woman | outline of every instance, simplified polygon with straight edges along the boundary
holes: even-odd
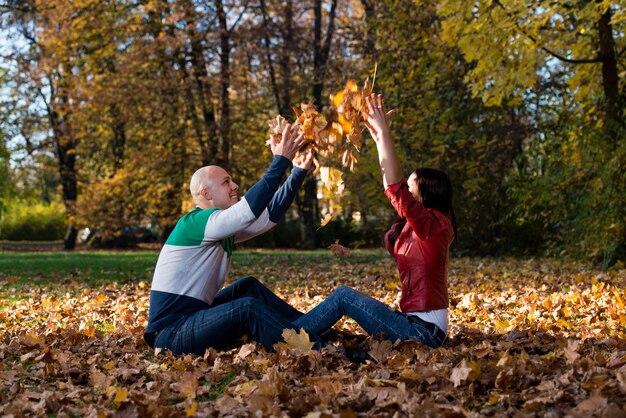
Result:
[[[385,192],[401,219],[392,226],[385,236],[386,247],[396,261],[402,285],[400,304],[401,312],[395,311],[379,301],[346,286],[339,287],[324,301],[293,323],[313,334],[318,335],[329,329],[344,315],[351,317],[370,335],[383,333],[392,341],[413,339],[432,347],[440,347],[446,338],[448,329],[448,312],[447,271],[449,259],[449,247],[456,235],[456,223],[452,203],[452,187],[449,177],[442,171],[430,168],[420,168],[409,176],[408,181],[404,178],[390,133],[387,119],[392,112],[384,113],[382,95],[373,94],[366,98],[367,109],[364,113],[366,125],[376,142]]]

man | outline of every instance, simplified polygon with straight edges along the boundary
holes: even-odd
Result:
[[[169,349],[175,354],[192,353],[203,354],[208,347],[223,348],[230,346],[246,333],[270,350],[276,342],[282,341],[282,333],[285,328],[297,328],[291,323],[303,315],[252,277],[246,277],[221,290],[227,276],[234,244],[251,238],[272,228],[284,214],[294,198],[312,164],[312,153],[294,158],[304,142],[298,128],[288,125],[283,132],[281,142],[272,141],[270,145],[274,158],[263,177],[245,193],[242,199],[238,199],[238,186],[223,168],[215,166],[203,167],[195,172],[190,183],[190,191],[196,207],[180,219],[161,251],[155,270],[151,289],[148,325],[145,332],[145,340],[151,347]],[[279,189],[286,169],[292,164],[293,159],[294,165],[290,175]]]

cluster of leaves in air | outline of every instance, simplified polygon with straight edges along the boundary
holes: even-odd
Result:
[[[0,346],[0,416],[284,416],[337,417],[411,415],[460,417],[501,416],[572,417],[623,416],[626,411],[626,314],[626,271],[622,267],[605,273],[577,265],[548,260],[523,261],[455,259],[450,268],[451,308],[451,335],[443,348],[434,350],[414,342],[392,342],[373,337],[360,340],[348,338],[343,342],[368,348],[374,360],[359,364],[351,363],[337,349],[342,342],[334,342],[320,351],[312,351],[304,334],[285,333],[286,340],[271,353],[255,342],[246,342],[228,351],[207,350],[204,355],[175,356],[150,350],[141,338],[147,316],[149,286],[136,280],[93,288],[84,287],[85,277],[60,277],[58,284],[43,288],[8,277],[1,277]],[[308,311],[341,284],[348,284],[394,307],[399,288],[393,262],[381,256],[378,262],[353,254],[321,263],[318,257],[295,259],[272,255],[233,267],[236,275],[255,274],[298,309]],[[343,320],[337,327],[345,332],[363,333],[352,320]]]
[[[343,89],[330,96],[330,105],[324,115],[320,113],[315,105],[302,103],[300,108],[293,106],[296,118],[295,123],[304,135],[306,144],[300,152],[305,153],[312,149],[316,156],[316,174],[319,173],[324,186],[333,196],[334,200],[337,204],[345,191],[342,171],[337,166],[353,171],[363,142],[362,125],[363,117],[361,111],[365,105],[365,98],[372,94],[373,85],[367,78],[362,89],[353,81],[349,80]],[[270,128],[268,144],[272,139],[279,141],[285,127],[289,122],[281,114],[268,121]],[[322,221],[322,227],[331,220],[332,213]]]

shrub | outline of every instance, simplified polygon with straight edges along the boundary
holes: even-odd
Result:
[[[22,240],[37,241],[49,241],[63,239],[66,227],[65,210],[62,204],[55,202],[47,204],[25,200],[13,200],[6,203],[2,214],[0,212],[0,239],[18,241]]]

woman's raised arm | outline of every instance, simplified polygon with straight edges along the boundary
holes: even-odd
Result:
[[[383,102],[382,95],[373,94],[365,98],[367,111],[363,111],[365,123],[376,143],[383,180],[383,184],[386,189],[389,185],[397,183],[402,180],[403,176],[398,157],[395,149],[395,145],[391,136],[389,127],[388,118],[395,111],[392,110],[386,113],[383,108]]]

